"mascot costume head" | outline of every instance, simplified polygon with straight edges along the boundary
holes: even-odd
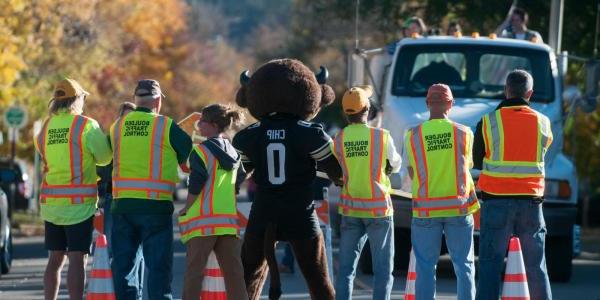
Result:
[[[236,101],[239,106],[247,108],[253,117],[260,120],[264,116],[274,112],[294,114],[306,121],[311,120],[318,113],[321,108],[330,104],[334,101],[335,95],[332,88],[325,83],[328,77],[328,70],[322,66],[318,74],[314,73],[300,61],[293,59],[277,59],[264,64],[250,77],[248,71],[243,72],[240,76],[241,87],[236,94]]]

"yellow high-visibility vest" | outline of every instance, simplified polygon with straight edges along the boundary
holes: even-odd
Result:
[[[42,129],[36,139],[37,148],[41,155],[44,169],[40,195],[40,212],[43,219],[56,225],[70,225],[82,222],[94,214],[97,202],[97,185],[96,164],[93,156],[86,146],[86,134],[96,121],[87,117],[64,112],[51,117],[44,122]]]
[[[167,201],[172,201],[173,194],[178,178],[177,169],[178,163],[175,151],[170,144],[169,135],[172,119],[158,114],[135,111],[117,120],[111,128],[111,141],[113,148],[113,196],[118,202],[118,198],[134,198]]]
[[[478,185],[484,192],[497,195],[520,195],[543,196],[545,184],[544,177],[545,172],[544,157],[553,139],[549,119],[528,106],[519,106],[503,107],[483,117],[482,128],[486,152],[483,162],[483,166]]]
[[[203,144],[194,146],[193,150],[201,159],[206,167],[208,177],[199,196],[188,210],[186,214],[178,218],[180,229],[182,242],[185,243],[190,239],[194,237],[225,235],[239,235],[239,228],[235,194],[235,188],[237,169],[227,170],[221,168],[217,159]]]
[[[365,124],[350,124],[337,134],[333,142],[333,152],[342,167],[344,184],[342,188],[339,206],[339,213],[346,216],[369,218],[382,217],[394,215],[390,195],[391,184],[388,177],[385,173],[387,144],[389,140],[389,132],[385,129],[369,127]]]
[[[412,183],[413,217],[421,218],[436,217],[451,217],[471,214],[478,210],[479,206],[472,178],[469,171],[472,165],[471,151],[473,135],[468,127],[452,122],[446,119],[435,119],[424,122],[420,125],[409,130],[405,139],[405,145],[410,165],[414,172]]]

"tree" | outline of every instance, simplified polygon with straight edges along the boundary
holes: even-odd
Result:
[[[35,1],[7,0],[0,15],[0,108],[15,102],[28,108],[31,121],[46,117],[47,105],[54,83],[64,77],[75,78],[91,94],[87,99],[85,114],[97,119],[106,130],[116,117],[117,107],[123,100],[132,100],[133,90],[138,79],[151,78],[159,80],[167,98],[162,112],[173,117],[177,120],[208,103],[216,101],[226,102],[231,101],[238,84],[237,76],[248,59],[234,51],[225,41],[210,41],[199,39],[197,33],[189,29],[190,17],[188,4],[182,0],[142,0],[134,2],[123,0],[104,1],[88,0],[39,0]],[[31,138],[23,138],[18,145],[20,156],[32,157],[33,149]],[[32,137],[31,124],[21,132],[21,137]],[[8,147],[2,147],[0,153],[8,154]]]

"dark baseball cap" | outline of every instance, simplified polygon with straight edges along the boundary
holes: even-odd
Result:
[[[165,99],[165,95],[162,92],[158,81],[151,79],[144,79],[139,81],[135,89],[134,96],[143,99],[155,99],[161,96]]]

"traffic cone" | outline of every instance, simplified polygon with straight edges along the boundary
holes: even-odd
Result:
[[[96,247],[94,253],[93,265],[88,283],[86,300],[115,300],[115,297],[112,273],[110,266],[109,257],[107,246],[107,240],[105,234],[98,234],[96,241]]]
[[[208,259],[207,264],[204,271],[204,276],[202,284],[202,289],[200,297],[201,300],[227,300],[227,296],[225,286],[223,275],[219,266],[214,252],[211,252]]]
[[[415,282],[417,274],[416,273],[416,263],[414,253],[412,249],[411,248],[409,266],[406,283],[404,300],[415,300]]]
[[[505,274],[504,279],[501,300],[526,300],[530,299],[526,274],[520,243],[518,237],[511,237],[509,244],[509,248]]]

